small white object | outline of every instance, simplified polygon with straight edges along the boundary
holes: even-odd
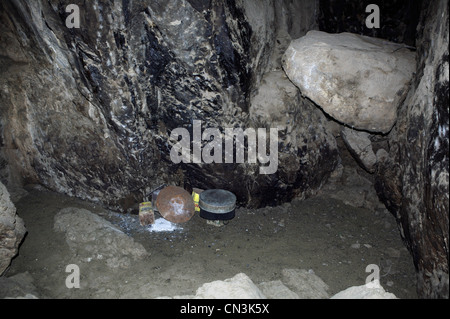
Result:
[[[158,218],[160,219],[156,219],[154,224],[149,226],[148,229],[151,232],[163,232],[174,231],[181,228],[174,223],[173,223],[163,218]]]

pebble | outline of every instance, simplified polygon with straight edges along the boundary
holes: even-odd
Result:
[[[386,251],[387,255],[394,258],[399,258],[401,256],[401,252],[398,250],[391,247],[389,247]]]

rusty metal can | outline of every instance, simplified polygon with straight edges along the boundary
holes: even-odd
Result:
[[[156,201],[156,205],[159,212],[163,218],[171,222],[176,223],[183,223],[189,221],[193,216],[195,212],[195,207],[193,199],[191,195],[184,189],[180,187],[174,186],[168,186],[161,190],[158,195]]]

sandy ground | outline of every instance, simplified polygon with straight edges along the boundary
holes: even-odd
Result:
[[[118,214],[88,203],[44,190],[33,189],[16,204],[18,214],[24,219],[28,233],[5,277],[26,273],[28,279],[32,278],[35,289],[33,293],[40,298],[153,298],[161,296],[193,295],[198,287],[208,282],[230,278],[239,273],[246,273],[256,283],[280,279],[282,269],[289,268],[313,270],[329,287],[328,292],[330,296],[351,286],[363,285],[368,275],[365,271],[369,264],[378,264],[381,274],[380,283],[385,289],[400,298],[416,298],[415,283],[415,273],[411,257],[401,240],[394,218],[384,209],[371,210],[349,206],[324,194],[304,201],[296,201],[277,207],[256,210],[238,209],[235,218],[222,227],[210,226],[198,214],[174,231],[154,232],[139,225],[138,216]],[[66,266],[74,262],[74,257],[65,240],[64,235],[53,230],[55,213],[66,207],[85,208],[107,219],[144,246],[150,254],[142,260],[135,261],[126,269],[113,269],[106,267],[105,263],[97,260],[79,263],[81,288],[68,290],[65,283],[67,277]]]

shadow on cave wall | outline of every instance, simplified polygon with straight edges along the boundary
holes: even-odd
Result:
[[[330,0],[319,0],[319,10],[317,19],[320,30],[330,33],[350,32],[368,36],[386,39],[393,42],[400,43],[404,43],[411,46],[415,46],[416,38],[416,28],[419,21],[422,4],[422,0],[403,1],[401,0],[384,0],[376,2],[380,9],[380,28],[367,28],[365,22],[366,17],[370,14],[365,12],[367,5],[374,3],[374,1]]]

